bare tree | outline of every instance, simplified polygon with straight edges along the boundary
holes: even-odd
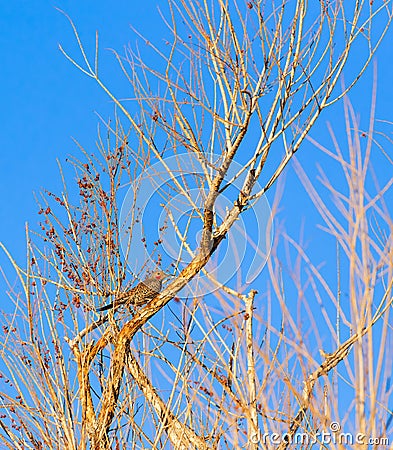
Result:
[[[10,296],[15,304],[15,314],[5,318],[2,354],[10,387],[2,391],[1,440],[9,448],[105,449],[110,448],[277,448],[266,436],[287,433],[279,448],[287,448],[299,429],[313,438],[343,413],[336,408],[335,383],[328,377],[342,360],[355,393],[356,424],[360,432],[382,437],[388,429],[386,399],[389,395],[387,354],[381,350],[376,370],[364,355],[373,356],[372,331],[377,328],[382,346],[391,336],[389,317],[393,265],[391,234],[370,234],[364,201],[389,226],[392,222],[383,206],[384,187],[376,198],[369,197],[364,188],[368,162],[355,138],[347,162],[337,143],[334,158],[341,163],[351,194],[345,199],[325,180],[350,228],[337,221],[300,166],[296,168],[349,264],[350,312],[307,256],[306,251],[279,228],[268,259],[272,223],[277,205],[266,223],[266,247],[254,244],[261,260],[268,260],[263,309],[256,304],[257,286],[244,287],[245,264],[232,234],[244,216],[246,236],[253,240],[247,214],[258,205],[300,147],[323,110],[344,97],[363,73],[391,22],[391,2],[320,2],[316,5],[302,1],[284,2],[169,1],[167,26],[171,36],[163,46],[146,41],[147,49],[161,59],[154,68],[148,65],[145,53],[128,49],[116,58],[132,89],[131,102],[117,98],[98,72],[98,34],[95,55],[91,61],[71,20],[83,62],[60,47],[66,57],[105,91],[116,106],[116,119],[99,135],[97,152],[81,148],[84,161],[70,160],[77,182],[77,192],[66,169],[60,170],[65,184],[63,194],[44,193],[40,200],[41,234],[27,229],[27,265],[21,269],[8,254],[19,277],[19,286],[10,285]],[[331,354],[323,350],[317,324],[308,316],[312,334],[305,333],[285,298],[286,287],[278,249],[284,239],[295,248],[308,271],[307,285],[321,304],[322,318],[336,345]],[[95,308],[123,296],[134,282],[160,266],[174,276],[161,292],[140,308],[119,308],[101,316]],[[238,263],[238,284],[220,279],[221,249],[228,239]],[[148,217],[156,228],[156,236],[140,206],[151,200],[163,221]],[[351,64],[352,80],[341,90],[337,85],[346,65]],[[272,302],[278,300],[283,318],[279,327],[270,314]],[[306,292],[299,271],[291,273],[299,298]],[[170,236],[176,237],[179,246],[162,255]],[[348,135],[361,133],[348,117]],[[325,311],[321,291],[335,311]],[[368,146],[373,142],[373,127],[369,127]],[[348,359],[354,347],[355,362]]]

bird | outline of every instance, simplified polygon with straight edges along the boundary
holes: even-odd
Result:
[[[166,278],[171,276],[160,270],[157,270],[144,280],[128,291],[124,292],[121,296],[117,298],[111,303],[96,309],[99,311],[105,311],[111,309],[115,310],[122,305],[137,306],[142,306],[157,295],[161,291],[162,285],[162,281]]]

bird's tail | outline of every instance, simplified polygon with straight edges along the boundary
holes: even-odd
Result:
[[[103,306],[96,309],[98,312],[110,310],[116,310],[122,305],[126,303],[126,299],[115,299],[114,301],[108,304]]]
[[[97,312],[98,310],[99,312],[108,310],[114,308],[114,302],[111,303],[101,307],[97,308]]]

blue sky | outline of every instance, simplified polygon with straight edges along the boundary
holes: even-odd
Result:
[[[94,55],[95,31],[100,31],[100,65],[103,78],[120,97],[127,97],[128,86],[109,48],[121,52],[129,44],[134,45],[138,38],[132,33],[131,24],[153,41],[160,42],[167,31],[160,17],[157,0],[148,0],[141,2],[117,1],[115,5],[108,1],[51,1],[30,2],[17,0],[12,2],[2,2],[0,8],[0,53],[2,57],[0,72],[0,92],[2,103],[0,122],[1,149],[0,156],[0,239],[22,265],[25,252],[25,221],[34,229],[40,219],[33,192],[37,194],[44,188],[58,193],[62,190],[57,162],[64,164],[68,155],[80,155],[72,137],[90,151],[94,151],[100,114],[104,119],[113,118],[114,109],[108,98],[92,80],[77,70],[58,50],[59,42],[72,56],[80,57],[69,21],[56,8],[64,10],[74,21],[90,58]],[[302,188],[292,168],[288,166],[284,175],[290,189],[286,189],[281,205],[287,226],[297,235],[299,228],[306,219],[313,224],[307,235],[307,243],[319,238],[314,224],[321,222],[306,195],[300,196],[299,192]],[[393,120],[391,109],[393,102],[393,33],[391,29],[378,51],[376,59],[378,91],[376,117],[385,120]],[[336,133],[345,141],[343,105],[339,103],[324,112],[310,134],[327,146],[332,144],[327,132],[327,120],[331,123]],[[367,129],[374,67],[370,66],[365,75],[349,96],[358,113],[363,127]],[[327,159],[307,141],[297,155],[313,180],[317,174],[316,163],[320,164],[334,176],[338,174]],[[390,179],[392,166],[382,164],[375,169],[382,179]],[[346,82],[350,79],[351,67],[347,67]],[[0,261],[5,261],[2,253]]]
[[[73,19],[90,58],[94,55],[95,31],[99,31],[101,73],[103,78],[120,97],[126,97],[129,88],[110,50],[114,49],[121,53],[124,47],[139,40],[131,30],[131,24],[153,41],[160,42],[168,32],[160,17],[157,5],[164,7],[166,2],[151,0],[141,2],[117,1],[115,5],[108,1],[50,1],[30,2],[17,0],[9,3],[2,2],[0,8],[0,53],[3,57],[0,72],[0,93],[2,101],[0,134],[2,148],[0,154],[0,238],[20,264],[24,265],[25,249],[25,221],[35,230],[41,217],[37,215],[38,207],[33,196],[44,188],[58,193],[62,191],[57,161],[64,165],[68,155],[81,155],[72,138],[78,140],[88,151],[94,151],[100,114],[104,119],[114,118],[114,109],[108,98],[92,80],[77,70],[58,50],[59,42],[72,55],[79,59],[79,54],[69,21],[56,8],[63,10]],[[304,222],[310,222],[305,241],[307,245],[320,239],[316,225],[322,222],[306,195],[299,195],[303,189],[290,165],[284,173],[287,185],[281,204],[281,218],[296,238]],[[376,59],[378,89],[376,118],[392,120],[391,106],[393,102],[393,33],[391,29],[378,51]],[[327,146],[332,145],[326,126],[328,120],[342,141],[346,143],[343,108],[339,103],[324,111],[310,135]],[[373,78],[372,65],[350,95],[363,127],[367,129]],[[317,176],[317,162],[333,177],[341,175],[326,157],[306,140],[297,155],[312,180]],[[375,169],[382,179],[390,179],[392,166],[382,164]],[[310,252],[314,252],[318,260],[325,261],[326,249],[322,254],[318,245],[310,245]],[[346,82],[350,79],[351,67],[347,67]],[[6,259],[1,253],[0,263]],[[273,190],[268,199],[273,200]],[[326,250],[334,253],[334,247]]]
[[[123,47],[136,39],[130,28],[130,23],[152,39],[159,39],[164,29],[157,8],[158,0],[146,0],[142,2],[117,1],[115,5],[109,1],[46,1],[32,2],[15,0],[11,2],[0,2],[0,52],[2,59],[0,71],[0,93],[2,104],[0,115],[1,150],[0,155],[0,238],[19,259],[24,253],[24,224],[26,220],[34,224],[38,221],[36,214],[37,209],[33,195],[43,187],[50,189],[60,189],[56,158],[63,162],[67,155],[78,153],[71,136],[88,148],[93,149],[99,120],[95,112],[106,118],[113,116],[113,109],[108,99],[93,81],[79,73],[64,57],[57,48],[60,42],[73,54],[77,54],[75,44],[69,23],[56,7],[68,13],[75,22],[88,50],[93,50],[95,29],[100,33],[101,63],[106,78],[115,89],[119,86],[126,87],[112,55],[106,49],[113,48],[121,52]],[[391,107],[393,100],[392,80],[393,76],[393,34],[391,30],[377,54],[378,84],[377,117],[392,121]],[[370,67],[365,77],[351,95],[355,107],[367,118],[372,72]],[[324,114],[312,132],[314,136],[326,136],[326,120],[330,120],[337,126],[337,118],[342,122],[342,109],[340,105]],[[313,166],[313,150],[307,142],[301,152]]]
[[[127,44],[136,40],[130,28],[130,23],[152,38],[160,38],[153,30],[163,30],[157,7],[158,1],[131,2],[120,0],[115,3],[107,1],[44,1],[32,2],[15,0],[11,2],[0,2],[0,53],[2,60],[0,72],[0,93],[2,104],[0,115],[0,140],[1,144],[0,161],[0,239],[19,257],[24,254],[24,221],[36,222],[36,206],[32,192],[37,192],[43,187],[50,189],[60,188],[56,158],[63,162],[68,154],[77,152],[71,136],[90,149],[94,146],[98,121],[97,112],[105,118],[113,117],[113,108],[104,93],[89,79],[77,71],[58,50],[58,43],[62,43],[73,54],[78,54],[69,24],[56,7],[68,13],[75,22],[88,51],[93,54],[95,29],[100,31],[101,64],[111,86],[124,85],[124,81],[108,48],[113,48],[119,51]],[[388,120],[392,118],[391,109],[393,98],[392,81],[393,77],[392,46],[393,34],[391,30],[377,54],[378,76],[378,94],[377,117]],[[369,98],[368,93],[373,74],[370,67],[365,77],[351,95],[354,105],[363,116],[367,117]],[[339,105],[334,112],[329,111],[323,115],[312,135],[325,136],[325,122],[343,115]],[[307,152],[306,143],[302,152]]]
[[[81,74],[64,57],[58,49],[59,42],[72,53],[76,49],[71,28],[67,20],[56,8],[64,9],[75,21],[82,38],[90,50],[94,44],[95,30],[99,30],[101,55],[108,64],[106,69],[114,68],[110,75],[116,85],[117,78],[121,78],[112,55],[105,49],[112,48],[119,50],[136,38],[131,34],[130,23],[146,31],[154,21],[160,20],[154,2],[139,2],[117,1],[115,7],[111,1],[63,1],[57,2],[45,1],[33,2],[16,0],[11,2],[0,2],[0,52],[2,59],[0,70],[0,94],[2,106],[0,114],[1,151],[0,156],[0,238],[18,258],[24,254],[24,222],[37,223],[36,207],[33,191],[38,193],[42,187],[55,190],[60,188],[56,158],[63,163],[67,155],[76,153],[76,147],[71,138],[75,138],[88,148],[93,149],[96,142],[98,118],[95,111],[105,118],[113,117],[113,107],[94,82]]]

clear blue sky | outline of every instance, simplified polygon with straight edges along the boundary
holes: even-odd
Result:
[[[33,224],[38,223],[37,208],[32,191],[38,193],[42,187],[55,190],[60,188],[56,157],[63,163],[68,154],[77,154],[76,145],[71,141],[73,137],[92,150],[96,142],[98,118],[95,111],[105,118],[113,117],[113,106],[92,80],[84,76],[64,58],[58,49],[58,44],[62,43],[65,48],[77,54],[71,28],[65,17],[54,8],[58,7],[68,13],[76,23],[88,50],[93,50],[95,30],[99,30],[102,62],[106,80],[112,78],[112,85],[121,84],[122,78],[108,49],[113,48],[121,52],[124,46],[136,39],[130,28],[130,23],[145,31],[156,29],[159,18],[155,1],[132,2],[120,0],[115,2],[107,1],[43,1],[33,2],[17,0],[0,3],[0,95],[2,107],[0,111],[0,189],[1,193],[0,212],[0,238],[18,257],[24,254],[24,224],[26,220]]]
[[[71,137],[77,139],[88,151],[94,151],[99,119],[96,112],[106,118],[113,117],[113,106],[93,80],[83,75],[58,50],[59,43],[73,55],[79,57],[72,30],[66,18],[56,8],[64,10],[74,21],[90,57],[94,54],[95,30],[100,32],[100,60],[104,80],[122,97],[127,95],[127,85],[109,48],[113,48],[121,53],[124,46],[137,40],[130,27],[134,26],[149,38],[159,42],[167,31],[161,20],[157,6],[159,2],[164,8],[166,2],[147,0],[140,2],[95,0],[77,1],[49,1],[31,2],[17,0],[10,2],[0,2],[0,54],[2,58],[0,69],[0,96],[2,103],[0,123],[1,148],[0,157],[0,238],[21,264],[25,253],[24,225],[27,220],[34,229],[40,218],[33,194],[44,188],[57,192],[62,191],[56,158],[63,164],[68,154],[80,155]],[[377,117],[393,121],[391,106],[393,102],[393,33],[391,29],[377,53],[378,80]],[[285,193],[282,204],[291,225],[296,231],[306,216],[311,219],[312,210],[299,204],[299,184],[290,166],[285,173],[288,183],[295,183]],[[359,111],[365,128],[368,124],[368,114],[371,97],[372,71],[372,66],[350,96],[355,108]],[[326,121],[330,121],[338,134],[344,131],[342,105],[338,104],[323,114],[311,135],[328,145],[330,141],[326,131]],[[314,178],[321,155],[306,141],[297,155]],[[383,177],[390,177],[391,166],[386,165],[377,169]],[[308,240],[313,240],[314,235],[307,235]],[[2,253],[0,261],[5,261]]]
[[[92,80],[79,73],[63,56],[57,48],[59,42],[76,55],[75,43],[68,21],[55,8],[61,8],[70,15],[75,22],[88,49],[93,50],[95,29],[100,32],[101,63],[112,86],[124,84],[111,55],[106,49],[111,48],[121,51],[124,45],[137,40],[130,30],[130,23],[150,37],[160,39],[163,29],[157,8],[158,0],[145,0],[141,2],[96,0],[74,1],[42,1],[34,2],[14,0],[0,3],[0,95],[2,107],[0,111],[0,187],[1,191],[0,214],[0,238],[18,257],[24,254],[24,221],[35,223],[39,220],[35,214],[37,210],[32,192],[37,192],[43,187],[55,190],[60,187],[56,158],[63,162],[67,154],[78,152],[70,137],[75,138],[88,148],[93,149],[98,121],[97,112],[107,118],[113,114],[112,105]],[[377,117],[393,121],[391,110],[393,102],[393,33],[390,32],[378,53],[378,100]],[[366,77],[351,96],[355,106],[367,116],[368,93],[372,77],[369,69]],[[342,109],[335,107],[335,115],[329,112],[322,117],[313,133],[319,136],[325,133],[325,120],[333,120],[340,116]]]

